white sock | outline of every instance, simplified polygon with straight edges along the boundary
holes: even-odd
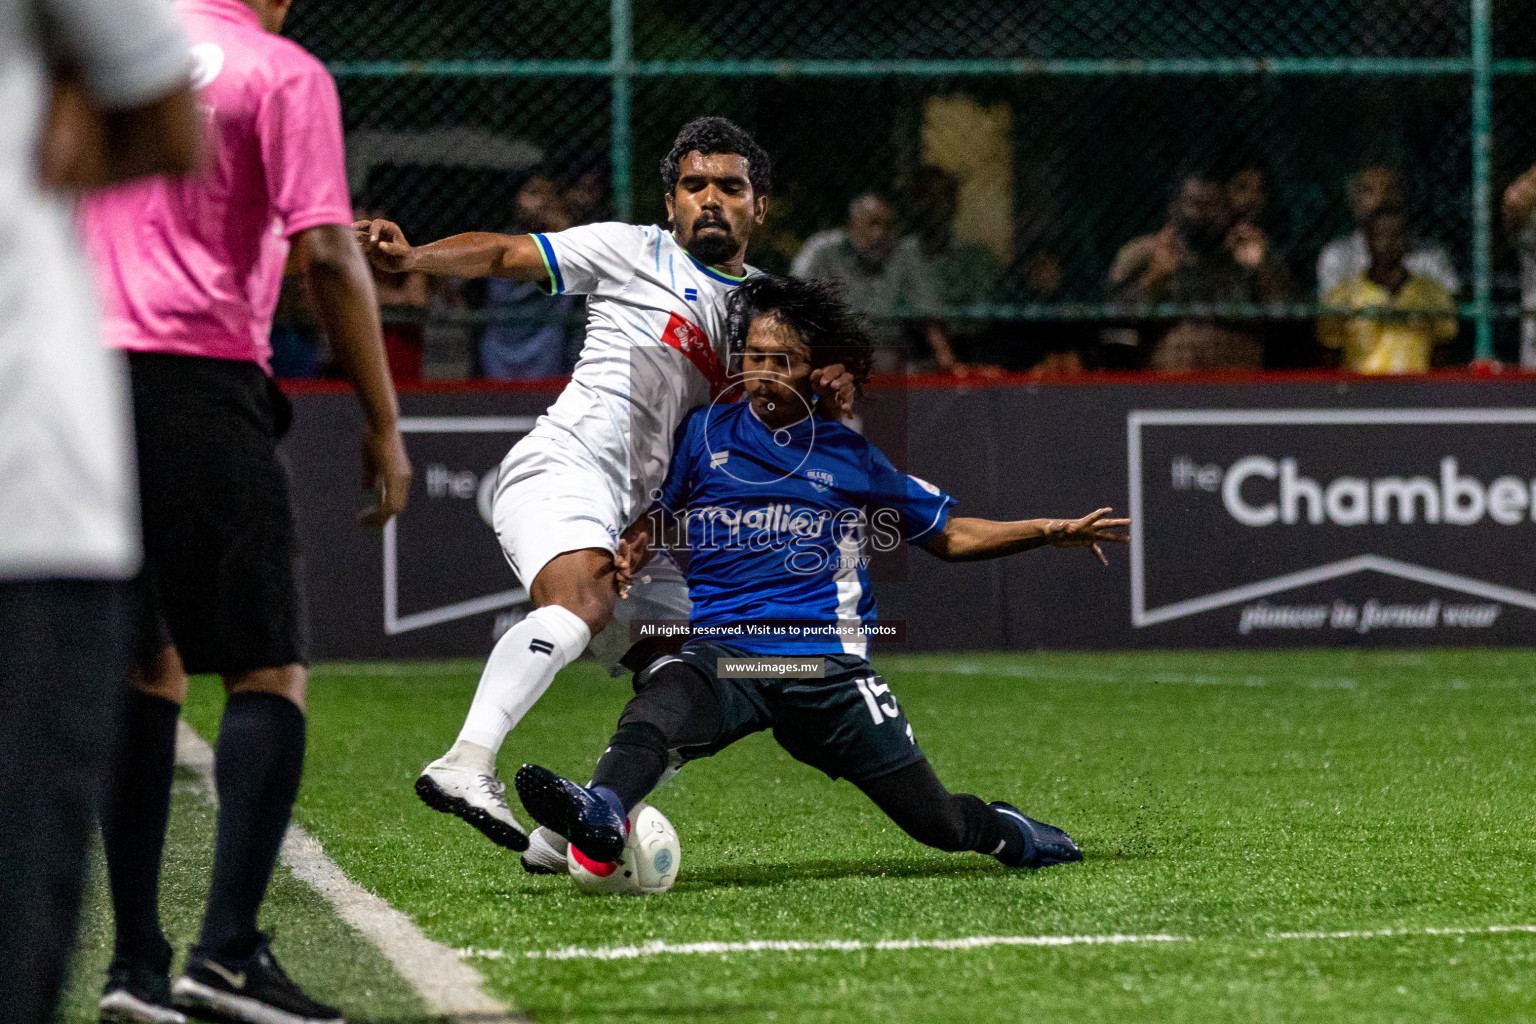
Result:
[[[458,741],[488,749],[494,756],[509,733],[549,686],[558,671],[579,656],[590,641],[590,630],[576,614],[556,604],[538,608],[502,636],[488,658]]]
[[[496,771],[496,753],[482,745],[459,739],[444,756],[443,760],[455,766],[484,774],[494,775]]]

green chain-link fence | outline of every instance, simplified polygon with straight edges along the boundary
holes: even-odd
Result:
[[[516,191],[536,165],[603,176],[610,199],[605,215],[650,221],[664,218],[656,165],[680,123],[704,113],[724,114],[753,130],[778,162],[771,223],[748,259],[770,269],[785,269],[801,240],[843,221],[850,197],[874,188],[900,197],[925,162],[947,166],[962,182],[960,227],[990,249],[1003,268],[1000,285],[965,298],[973,315],[1091,328],[1116,312],[1106,306],[1106,272],[1120,244],[1161,225],[1179,168],[1261,163],[1271,190],[1262,225],[1296,281],[1287,307],[1245,312],[1301,318],[1313,312],[1315,259],[1324,242],[1352,230],[1343,181],[1362,164],[1388,163],[1401,170],[1416,233],[1446,246],[1461,278],[1461,312],[1478,355],[1508,352],[1516,334],[1516,254],[1498,219],[1498,190],[1536,159],[1536,3],[1495,0],[1073,0],[1029,4],[976,0],[783,0],[765,5],[692,0],[303,0],[290,16],[289,33],[325,61],[341,85],[353,191],[399,220],[414,239],[472,228],[511,228]]]

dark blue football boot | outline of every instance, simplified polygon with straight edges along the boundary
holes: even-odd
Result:
[[[1006,841],[1001,849],[994,854],[1000,862],[1010,867],[1037,868],[1081,861],[1084,856],[1069,835],[1059,828],[1029,818],[1010,804],[999,801],[988,804],[1018,831],[1018,839]]]
[[[617,796],[607,789],[589,789],[576,784],[542,767],[525,764],[516,772],[514,783],[521,800],[531,816],[540,824],[564,836],[586,858],[599,863],[617,862],[623,851],[628,829],[627,819]]]

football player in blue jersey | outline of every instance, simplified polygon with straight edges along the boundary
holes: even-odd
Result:
[[[1040,867],[1081,860],[1082,854],[1066,832],[1028,817],[1010,804],[947,791],[919,747],[893,694],[866,659],[868,638],[878,626],[865,553],[911,542],[950,562],[995,558],[1047,545],[1088,547],[1103,561],[1102,543],[1123,541],[1129,520],[1108,518],[1108,507],[1078,519],[1038,519],[1008,522],[952,516],[954,499],[926,481],[902,473],[858,433],[817,413],[810,378],[817,367],[840,362],[862,381],[869,364],[867,338],[836,293],[816,283],[761,274],[740,285],[731,298],[744,400],[699,407],[679,426],[671,468],[650,512],[626,531],[617,556],[621,585],[642,569],[653,546],[685,546],[692,612],[690,638],[678,654],[660,658],[635,677],[635,691],[587,788],[534,765],[523,765],[514,782],[533,818],[568,839],[578,862],[600,867],[618,859],[626,839],[626,813],[652,790],[672,763],[708,756],[752,733],[768,729],[793,757],[856,785],[913,839],[945,851],[979,851],[1014,867]],[[790,656],[810,657],[815,679],[779,671]],[[744,676],[722,669],[722,658],[761,662]]]

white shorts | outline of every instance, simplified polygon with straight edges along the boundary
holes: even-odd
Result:
[[[493,525],[506,558],[523,586],[529,589],[540,571],[559,554],[589,548],[615,552],[620,534],[627,524],[614,485],[590,463],[572,454],[565,446],[546,438],[529,436],[515,445],[501,463],[492,510]]]
[[[639,574],[627,597],[616,600],[613,621],[598,635],[591,638],[588,650],[596,660],[606,668],[610,676],[618,676],[630,670],[618,664],[635,642],[630,625],[635,622],[662,620],[687,622],[691,614],[691,603],[685,578],[677,565],[668,554],[659,551]]]
[[[549,562],[567,552],[590,548],[614,552],[626,523],[613,484],[591,465],[548,438],[528,437],[514,446],[503,461],[498,479],[492,517],[499,542],[515,574],[526,589]],[[686,581],[671,557],[659,553],[642,572],[626,598],[616,601],[614,621],[589,642],[589,651],[613,676],[624,673],[619,663],[632,645],[629,623],[639,620],[688,620],[691,610]]]

